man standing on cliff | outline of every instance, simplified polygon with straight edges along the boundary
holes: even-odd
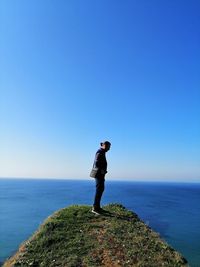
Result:
[[[103,210],[100,205],[102,195],[104,191],[105,185],[105,176],[107,172],[107,169],[106,152],[110,150],[111,144],[109,141],[105,141],[105,142],[100,143],[100,148],[96,153],[92,171],[90,175],[91,177],[95,178],[96,188],[95,196],[94,198],[94,202],[92,210],[92,212],[99,215]]]

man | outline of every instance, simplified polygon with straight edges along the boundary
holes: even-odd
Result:
[[[94,200],[93,209],[92,207],[92,212],[98,215],[103,211],[103,210],[100,205],[102,195],[104,191],[105,185],[105,174],[107,173],[107,169],[106,152],[110,150],[111,144],[109,141],[107,141],[100,143],[101,147],[100,148],[96,153],[94,162],[93,166],[93,170],[95,170],[95,171],[92,175],[91,173],[91,177],[95,178],[96,186],[96,190]]]

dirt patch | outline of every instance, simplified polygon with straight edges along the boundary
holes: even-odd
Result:
[[[96,237],[98,241],[99,245],[100,248],[101,246],[101,250],[98,251],[98,255],[101,259],[101,266],[110,267],[120,267],[122,266],[123,258],[123,253],[122,248],[117,248],[116,246],[113,250],[113,244],[115,244],[115,240],[111,237],[109,238],[109,242],[111,245],[110,249],[105,247],[105,239],[108,239],[106,225],[101,223],[101,224],[98,225],[102,227],[103,228],[99,228],[98,232],[96,232]],[[114,256],[115,258],[112,257]]]

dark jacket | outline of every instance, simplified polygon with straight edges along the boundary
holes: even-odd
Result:
[[[98,172],[101,176],[103,174],[104,176],[107,172],[107,162],[105,154],[106,153],[104,149],[100,148],[96,153],[93,167],[98,169],[100,171]]]

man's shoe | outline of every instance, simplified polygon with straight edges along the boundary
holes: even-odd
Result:
[[[91,212],[97,215],[100,215],[100,210],[98,209],[99,210],[92,208]]]

